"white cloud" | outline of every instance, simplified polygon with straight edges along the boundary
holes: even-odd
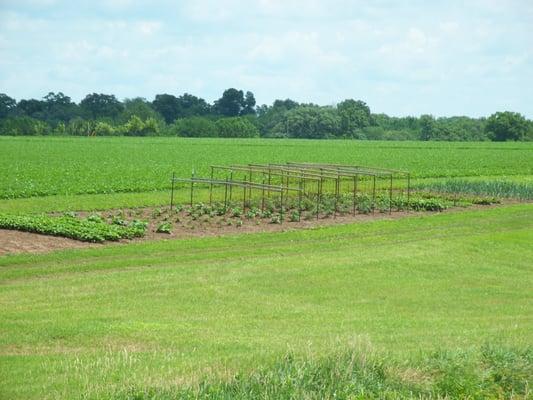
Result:
[[[260,0],[256,2],[240,0],[205,0],[176,2],[163,0],[149,4],[138,0],[119,0],[87,2],[49,1],[6,1],[0,6],[0,83],[2,90],[15,97],[40,97],[50,90],[65,92],[77,100],[92,91],[113,92],[119,97],[150,96],[163,92],[177,93],[192,92],[211,101],[217,98],[225,88],[233,86],[254,92],[259,103],[269,103],[276,98],[292,97],[298,100],[327,104],[351,97],[363,99],[375,110],[393,114],[431,112],[435,114],[489,114],[501,105],[501,98],[511,99],[507,108],[531,114],[532,95],[523,88],[533,87],[533,53],[532,2],[522,1],[414,2],[412,7],[406,7],[405,3],[386,0],[373,2],[349,1]],[[469,103],[458,97],[456,93],[468,93]]]

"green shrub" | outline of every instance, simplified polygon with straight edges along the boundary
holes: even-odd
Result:
[[[172,224],[169,222],[163,222],[157,227],[156,232],[158,233],[162,233],[171,234],[172,230]]]

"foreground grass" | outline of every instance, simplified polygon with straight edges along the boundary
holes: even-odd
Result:
[[[375,354],[374,362],[423,370],[435,351],[453,355],[451,365],[460,366],[460,354],[475,354],[464,358],[469,370],[484,377],[478,348],[484,343],[496,343],[495,351],[510,354],[509,368],[519,368],[513,379],[529,369],[531,360],[527,348],[533,341],[533,311],[532,278],[533,206],[527,204],[480,211],[471,211],[292,232],[121,245],[32,256],[0,257],[0,398],[72,398],[85,394],[90,398],[123,397],[153,391],[171,399],[177,386],[185,391],[203,381],[214,390],[226,383],[231,387],[236,371],[242,371],[245,386],[281,367],[275,362],[288,351],[299,359],[310,351],[320,356],[316,365],[330,365],[327,354],[350,343],[370,343],[361,354],[368,354],[369,345]],[[434,394],[442,393],[435,385],[422,389]],[[266,381],[265,387],[278,387],[275,380]],[[431,382],[441,375],[428,372]],[[304,389],[298,384],[294,398]],[[347,368],[345,362],[334,368]]]
[[[102,396],[125,400],[220,399],[357,399],[468,398],[472,399],[503,398],[513,399],[528,398],[533,394],[529,386],[533,375],[533,348],[518,350],[498,346],[484,345],[477,351],[461,352],[439,351],[429,354],[424,358],[401,363],[379,357],[361,348],[338,351],[323,357],[310,356],[300,357],[289,354],[267,367],[261,367],[248,374],[237,374],[227,379],[209,379],[192,386],[177,386],[173,388],[144,388],[132,387]]]

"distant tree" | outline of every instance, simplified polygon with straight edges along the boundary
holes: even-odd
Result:
[[[223,94],[221,98],[215,101],[215,110],[221,115],[231,117],[239,116],[241,112],[244,107],[244,95],[242,90],[238,90],[233,88],[229,88],[223,92]]]
[[[21,136],[40,135],[46,135],[51,133],[52,131],[51,127],[46,123],[42,121],[26,116],[19,116],[15,117],[8,117],[0,120],[0,134],[3,135]]]
[[[124,109],[121,113],[118,120],[122,123],[126,122],[134,115],[138,116],[141,120],[145,121],[149,118],[153,118],[157,120],[163,120],[163,117],[152,107],[152,103],[141,97],[129,99],[124,99],[123,103]]]
[[[145,121],[141,120],[137,115],[133,115],[128,122],[119,128],[119,131],[126,136],[153,136],[159,134],[159,128],[157,120],[149,118]]]
[[[431,115],[422,115],[420,118],[420,139],[426,141],[431,140],[434,138],[435,130],[435,118]]]
[[[184,137],[214,137],[218,136],[218,132],[216,124],[211,120],[207,118],[203,117],[190,117],[176,120],[171,129],[174,135]]]
[[[178,107],[177,118],[182,118],[194,116],[202,116],[206,115],[210,113],[210,105],[203,99],[187,93],[185,93],[177,98],[177,103]]]
[[[11,113],[15,111],[17,105],[16,100],[3,93],[0,93],[0,118],[4,118],[11,114]]]
[[[178,99],[174,95],[166,94],[157,94],[152,104],[153,108],[162,115],[166,123],[170,124],[178,118],[179,112],[179,104]]]
[[[216,125],[219,137],[234,138],[246,138],[259,137],[259,132],[257,128],[247,119],[242,117],[231,117],[227,118],[222,118],[217,121]]]
[[[351,99],[348,99],[338,104],[337,109],[340,119],[340,130],[342,135],[347,137],[356,138],[358,137],[358,132],[371,125],[371,115],[369,107],[364,102]]]
[[[89,117],[95,119],[104,118],[108,117],[114,119],[123,111],[123,106],[119,100],[118,101],[114,95],[92,93],[88,95],[80,102],[80,106],[84,114]]]
[[[275,100],[272,106],[272,108],[279,109],[290,110],[299,106],[299,103],[290,99],[281,100],[277,99],[278,100]]]
[[[337,137],[340,131],[340,119],[335,109],[330,107],[308,106],[301,106],[286,112],[283,119],[273,129],[273,134],[278,137],[282,135],[295,138],[306,138],[323,139]]]
[[[255,107],[256,105],[256,101],[254,96],[252,92],[248,91],[247,91],[245,95],[244,103],[244,107],[241,112],[241,115],[255,115],[256,113]]]
[[[26,100],[22,98],[17,104],[16,110],[18,115],[22,116],[26,116],[34,118],[43,118],[46,110],[46,106],[45,102],[38,100],[34,99],[30,99]]]
[[[65,95],[61,92],[55,93],[50,91],[43,99],[45,107],[43,118],[45,120],[53,125],[57,125],[60,121],[64,123],[79,115],[77,103],[72,101],[70,97]]]
[[[487,120],[485,128],[488,135],[495,141],[514,141],[523,140],[528,132],[528,121],[521,114],[507,111],[503,112],[497,112],[491,115]]]
[[[257,115],[256,122],[262,136],[267,137],[286,137],[289,133],[281,131],[274,132],[274,128],[283,121],[285,120],[287,111],[291,110],[299,106],[298,102],[288,99],[284,100],[275,100],[272,106],[263,105],[257,108]]]
[[[221,115],[231,117],[239,116],[240,115],[255,114],[255,108],[256,102],[253,93],[248,91],[245,98],[243,91],[234,88],[225,89],[221,98],[215,101],[214,106],[215,112]]]
[[[106,122],[102,121],[98,121],[95,125],[93,131],[94,136],[113,136],[117,134],[117,129],[110,124]]]
[[[76,117],[69,121],[65,128],[65,132],[67,135],[80,136],[89,136],[95,134],[95,130],[96,122],[93,120],[86,120],[80,117]]]

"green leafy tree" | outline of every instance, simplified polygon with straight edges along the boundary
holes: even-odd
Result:
[[[153,118],[149,118],[145,121],[133,114],[129,121],[120,127],[119,131],[126,136],[156,136],[159,132],[159,128],[157,120]]]
[[[0,118],[5,118],[9,115],[15,111],[17,105],[16,100],[3,93],[0,93]]]
[[[297,138],[305,138],[324,139],[338,136],[340,129],[340,119],[335,109],[328,107],[322,107],[314,106],[302,106],[286,112],[283,119],[273,129],[275,136],[282,136]]]
[[[157,94],[152,104],[153,108],[162,115],[166,123],[170,124],[178,118],[179,110],[179,106],[178,99],[174,95],[166,94]]]
[[[95,136],[113,136],[117,134],[117,130],[110,124],[106,122],[102,121],[98,121],[95,126],[93,131]]]
[[[45,109],[43,119],[53,125],[56,125],[61,122],[65,123],[79,114],[78,105],[72,101],[70,97],[65,95],[61,92],[56,93],[50,92],[43,98]]]
[[[210,105],[203,99],[187,93],[185,93],[178,97],[177,102],[178,107],[177,118],[182,118],[194,116],[204,116],[210,114]]]
[[[223,94],[221,98],[215,101],[214,108],[215,112],[221,115],[229,117],[235,117],[240,115],[255,114],[255,108],[256,102],[253,93],[248,91],[245,98],[243,91],[233,88],[229,88],[223,92]]]
[[[163,117],[152,107],[152,103],[141,97],[130,99],[126,99],[123,101],[124,109],[119,117],[119,122],[124,123],[128,121],[133,115],[138,116],[141,120],[145,121],[149,118],[153,118],[157,120],[163,120]]]
[[[111,95],[93,93],[86,96],[80,103],[80,108],[85,115],[93,119],[108,118],[115,119],[123,110],[123,106],[121,102],[117,100],[115,96]]]
[[[215,123],[209,119],[204,117],[190,117],[176,120],[171,129],[173,134],[177,136],[188,137],[214,137],[218,136],[218,131],[217,127]]]
[[[8,117],[0,120],[0,134],[4,135],[21,136],[42,135],[46,135],[52,133],[52,129],[47,123],[27,116],[19,116],[15,117]]]
[[[219,137],[234,138],[246,138],[259,137],[259,132],[257,128],[246,118],[240,117],[232,117],[228,118],[222,118],[217,121],[216,125]]]
[[[365,128],[371,125],[371,115],[369,107],[364,102],[351,99],[348,99],[338,104],[337,109],[340,119],[340,130],[342,135],[347,137],[356,138],[360,137],[359,133]]]
[[[247,91],[245,95],[244,103],[244,107],[241,112],[241,115],[255,115],[256,113],[255,107],[256,105],[256,101],[254,96],[252,92],[248,91]]]
[[[88,136],[93,135],[96,124],[95,120],[86,120],[80,117],[76,117],[69,121],[67,125],[65,130],[66,134],[76,136]]]
[[[33,99],[21,99],[17,104],[16,111],[17,115],[22,116],[27,116],[33,118],[43,118],[46,110],[46,106],[45,102],[39,100]]]
[[[435,118],[431,115],[422,115],[420,118],[420,139],[426,141],[431,140],[434,138],[435,132]]]
[[[528,132],[528,121],[521,114],[507,111],[503,112],[497,112],[488,118],[485,128],[488,135],[495,141],[514,141],[523,140]]]
[[[257,108],[257,114],[256,123],[261,134],[261,136],[268,137],[286,137],[288,133],[282,131],[274,132],[274,127],[284,121],[286,117],[285,114],[290,110],[299,106],[298,102],[288,99],[284,100],[275,100],[272,106],[263,105]]]

